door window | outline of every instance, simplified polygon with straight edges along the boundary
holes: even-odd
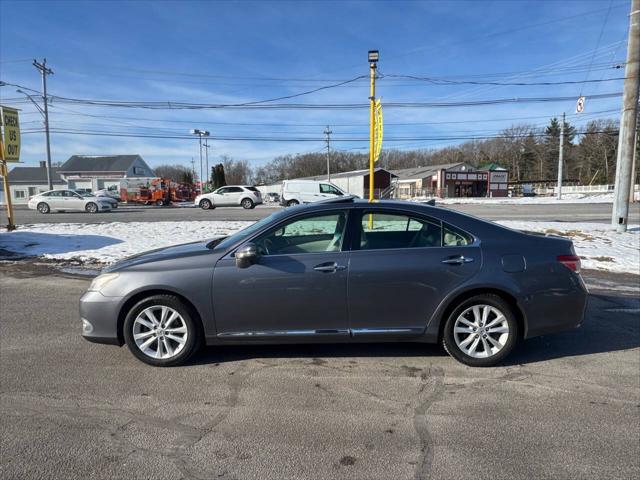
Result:
[[[320,193],[327,194],[342,195],[342,191],[341,193],[337,188],[332,185],[328,184],[320,184]]]
[[[377,212],[365,212],[362,217],[360,228],[360,250],[411,248],[438,247],[442,246],[442,229],[439,223],[412,216],[400,214],[392,214]]]
[[[81,196],[71,191],[65,191],[64,190],[63,195],[65,198],[72,198],[76,199],[81,198]]]
[[[57,191],[52,191],[47,194],[46,196],[53,197],[62,197],[63,195],[63,191],[61,190],[55,190]]]
[[[213,192],[216,194],[222,194],[230,192],[228,187],[223,187]]]
[[[468,234],[450,225],[444,225],[443,234],[443,246],[464,246],[469,245],[473,242],[473,238]]]
[[[341,251],[345,233],[347,216],[345,211],[327,214],[317,215],[295,220],[267,233],[259,238],[255,242],[261,255],[275,255],[309,253],[330,252]]]
[[[227,193],[240,193],[244,190],[240,187],[228,187],[227,189]]]

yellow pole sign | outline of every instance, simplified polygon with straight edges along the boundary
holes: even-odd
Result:
[[[18,112],[16,109],[0,106],[0,127],[2,131],[0,134],[0,174],[3,178],[4,194],[8,219],[7,230],[11,231],[15,229],[13,214],[13,210],[10,187],[9,187],[7,162],[18,162],[20,151],[20,133]]]
[[[1,107],[0,112],[1,118],[0,123],[3,127],[2,150],[2,159],[6,162],[18,162],[20,155],[20,132],[18,111],[16,109],[5,107]]]

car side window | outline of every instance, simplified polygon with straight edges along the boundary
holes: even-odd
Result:
[[[469,245],[473,242],[473,238],[468,234],[450,225],[445,224],[443,230],[443,246],[464,246]]]
[[[327,194],[342,195],[342,192],[341,192],[336,188],[332,185],[328,184],[321,184],[319,185],[320,191],[320,193]]]
[[[62,197],[64,192],[60,190],[57,190],[55,191],[50,192],[47,196],[56,197]]]
[[[319,215],[313,215],[292,221],[266,233],[254,241],[261,255],[278,255],[325,252],[336,252],[341,250],[345,235],[347,220],[347,213],[342,211],[331,213],[323,213]]]
[[[240,187],[228,187],[227,192],[230,193],[238,193],[243,191],[244,190]]]
[[[403,214],[394,214],[379,212],[370,212],[364,211],[360,226],[360,250],[411,248],[440,247],[442,243],[442,228],[438,222]]]
[[[220,188],[213,193],[217,194],[223,194],[228,192],[230,190],[226,187],[222,187],[224,188]]]

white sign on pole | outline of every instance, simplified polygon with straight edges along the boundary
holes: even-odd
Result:
[[[585,102],[585,98],[584,96],[580,96],[578,100],[576,106],[576,113],[582,113],[584,110]]]

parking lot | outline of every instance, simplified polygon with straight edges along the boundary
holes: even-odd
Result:
[[[81,339],[76,300],[87,287],[88,280],[63,274],[36,263],[5,263],[0,274],[2,333],[0,337],[1,393],[0,477],[5,479],[84,478],[224,479],[307,478],[403,479],[452,478],[636,478],[640,473],[640,395],[639,391],[640,341],[637,276],[588,272],[584,275],[592,290],[587,318],[581,330],[526,341],[504,367],[486,369],[470,369],[452,360],[438,347],[418,344],[225,347],[206,349],[192,364],[180,368],[160,369],[148,367],[134,359],[125,348],[91,344]]]

